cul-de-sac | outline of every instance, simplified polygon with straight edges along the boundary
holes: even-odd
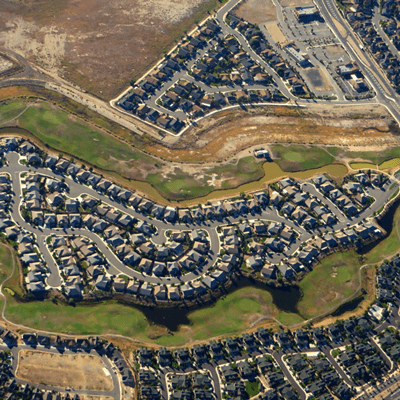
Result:
[[[400,399],[400,1],[394,0],[200,0],[62,1],[0,0],[0,400],[337,400]]]

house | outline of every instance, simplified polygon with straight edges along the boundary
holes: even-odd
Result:
[[[288,333],[283,331],[279,331],[275,334],[275,338],[279,346],[284,349],[291,348],[291,343],[290,338]]]
[[[58,193],[53,193],[49,195],[48,195],[46,199],[47,203],[52,207],[57,207],[62,204],[64,200],[62,196]]]

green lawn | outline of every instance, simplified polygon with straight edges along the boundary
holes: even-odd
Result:
[[[22,101],[11,101],[13,102],[4,103],[0,104],[0,125],[12,120],[13,119],[26,109],[26,104]]]
[[[101,304],[94,306],[79,306],[75,307],[62,304],[55,304],[50,301],[41,301],[25,303],[19,303],[11,299],[7,296],[9,300],[6,313],[6,317],[11,321],[31,327],[52,332],[59,332],[88,335],[89,334],[97,334],[118,333],[126,336],[146,339],[144,334],[149,325],[142,313],[133,308],[115,303]]]
[[[252,382],[248,381],[247,380],[245,384],[246,392],[248,394],[249,398],[251,398],[259,394],[259,382],[260,381],[256,380]]]
[[[114,170],[119,163],[135,160],[148,162],[150,161],[154,162],[152,158],[136,151],[131,147],[113,137],[86,123],[57,108],[52,107],[46,103],[40,103],[39,106],[29,108],[18,120],[21,127],[27,130],[37,137],[44,143],[53,148],[69,154],[88,162],[103,169]]]
[[[211,192],[214,188],[208,185],[205,179],[196,179],[184,173],[180,170],[175,170],[173,174],[168,174],[165,177],[163,173],[148,174],[146,179],[152,186],[157,188],[157,189],[164,198],[170,201],[176,201],[195,198],[202,197]]]
[[[370,251],[365,255],[364,263],[371,264],[379,262],[394,255],[400,251],[400,239],[398,233],[398,229],[400,233],[400,207],[398,207],[395,213],[394,218],[394,225],[390,235],[382,241]]]
[[[115,333],[145,341],[170,346],[177,346],[182,345],[192,340],[199,340],[222,335],[233,334],[239,334],[249,326],[251,322],[263,316],[275,315],[284,323],[288,322],[293,323],[300,321],[300,318],[278,311],[272,302],[272,297],[269,292],[257,288],[247,287],[236,291],[217,301],[215,305],[194,311],[188,315],[190,325],[181,327],[176,333],[161,331],[161,337],[154,337],[157,327],[150,325],[141,312],[133,308],[112,301],[107,303],[90,306],[77,305],[75,307],[60,303],[56,304],[49,300],[24,303],[19,302],[7,294],[8,304],[5,316],[13,322],[45,331],[87,335],[92,334],[110,334]]]
[[[358,254],[354,251],[347,251],[349,252],[336,253],[325,258],[318,265],[314,267],[313,271],[306,275],[299,285],[304,295],[298,304],[299,313],[306,319],[312,318],[337,306],[345,299],[353,294],[356,290],[359,284],[359,269],[362,263]]]
[[[318,168],[325,165],[330,164],[336,159],[322,148],[314,146],[307,147],[300,145],[291,145],[287,146],[279,145],[275,145],[270,147],[278,165],[285,171],[302,171],[304,170]]]
[[[400,157],[400,147],[390,149],[381,151],[373,152],[344,152],[345,156],[352,159],[359,158],[369,161],[376,165],[377,164],[382,164],[383,162],[391,159]]]
[[[245,183],[258,180],[264,176],[263,163],[257,160],[253,156],[242,158],[233,164],[231,163],[207,169],[198,176],[192,176],[176,168],[173,172],[166,175],[162,173],[148,174],[146,180],[160,192],[162,196],[171,201],[178,201],[187,200],[204,197],[208,195],[216,189],[216,185],[211,185],[212,177],[222,182],[222,189],[228,189],[235,188]]]

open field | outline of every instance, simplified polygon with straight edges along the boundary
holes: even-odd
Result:
[[[297,7],[312,6],[313,4],[312,0],[279,0],[280,5],[283,7]]]
[[[104,371],[104,364],[99,356],[81,354],[71,355],[51,353],[31,350],[21,350],[19,353],[19,361],[16,374],[19,378],[38,384],[42,383],[50,386],[63,387],[73,387],[80,390],[93,390],[110,391],[114,387],[110,375],[106,375]]]
[[[26,104],[22,101],[17,101],[13,102],[7,103],[3,105],[0,105],[0,126],[12,120],[25,110],[26,106]]]
[[[304,71],[304,72],[311,82],[315,90],[320,91],[333,91],[334,89],[332,85],[330,83],[325,73],[319,67],[315,67],[313,68],[309,68]]]
[[[298,305],[299,313],[306,319],[312,318],[337,306],[345,299],[353,294],[359,286],[359,269],[362,264],[360,257],[355,251],[340,253],[336,253],[325,258],[301,281],[299,285],[303,292],[303,296]]]
[[[328,148],[329,152],[338,156],[342,158],[344,157],[350,159],[355,160],[359,159],[365,161],[370,162],[376,165],[379,165],[379,168],[383,169],[392,167],[390,165],[386,166],[382,164],[386,161],[396,158],[400,157],[400,148],[397,147],[383,150],[371,151],[345,151],[342,149],[333,149],[331,152],[331,148]]]
[[[271,22],[273,23],[269,23],[265,24],[265,27],[270,35],[273,41],[277,43],[283,44],[287,42],[287,39],[280,28],[277,23]]]
[[[297,146],[293,145],[291,146],[275,145],[270,147],[273,157],[281,168],[286,171],[300,171],[314,168],[318,168],[324,165],[330,164],[334,162],[336,159],[322,148],[310,146],[311,147],[303,146]]]
[[[356,170],[360,169],[371,168],[375,169],[376,167],[377,166],[371,163],[363,163],[359,162],[361,163],[350,163],[350,167]]]
[[[0,46],[16,52],[52,74],[61,76],[101,98],[109,100],[119,93],[128,85],[130,80],[138,78],[163,55],[164,50],[169,50],[182,35],[205,17],[208,12],[221,6],[220,0],[135,0],[128,2],[119,0],[110,2],[106,0],[61,1],[55,0],[14,2],[0,0]]]
[[[277,21],[276,8],[274,4],[273,4],[272,0],[247,0],[241,4],[234,12],[238,17],[250,22],[250,23],[259,25],[259,24],[273,21]]]

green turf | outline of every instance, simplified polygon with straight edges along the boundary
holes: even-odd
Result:
[[[260,381],[256,380],[251,382],[247,380],[245,384],[246,392],[248,394],[249,398],[251,398],[259,394],[259,382]]]
[[[304,157],[302,153],[300,152],[295,152],[291,151],[283,154],[283,158],[286,160],[297,162],[301,162],[304,161]]]
[[[200,176],[191,176],[177,168],[171,173],[166,174],[162,173],[149,174],[146,179],[152,186],[156,187],[163,197],[171,201],[177,201],[203,197],[215,190],[215,186],[211,184],[211,178],[214,177],[221,182],[222,189],[230,189],[241,185],[245,183],[257,180],[262,178],[264,174],[262,163],[251,156],[240,159],[240,161],[206,169]]]
[[[335,158],[322,148],[314,146],[307,147],[300,145],[290,145],[286,146],[280,145],[273,145],[271,148],[275,160],[282,169],[282,170],[291,172],[296,171],[305,171],[303,170],[318,168],[325,165],[330,164],[335,161]]]
[[[26,104],[22,101],[10,101],[12,102],[4,103],[0,104],[0,126],[1,126],[7,122],[12,120],[22,112],[26,109]]]
[[[394,220],[393,228],[390,235],[382,241],[364,256],[364,262],[367,264],[371,264],[376,263],[384,259],[389,258],[393,256],[400,251],[400,240],[399,236],[400,230],[400,207],[398,207],[395,213],[393,222]]]
[[[43,142],[54,148],[72,155],[101,168],[114,170],[116,166],[116,161],[129,161],[133,160],[154,162],[152,158],[132,149],[131,147],[111,136],[95,128],[84,122],[71,117],[64,111],[50,107],[47,103],[42,103],[37,107],[29,108],[19,119],[19,125],[29,131]]]
[[[75,307],[62,304],[57,305],[50,301],[19,303],[9,299],[8,295],[9,303],[7,307],[6,317],[16,323],[20,323],[24,325],[52,332],[61,332],[87,335],[92,334],[118,333],[123,335],[145,339],[144,333],[149,325],[142,313],[133,308],[116,303],[100,304],[93,306],[79,306]]]
[[[359,284],[359,269],[362,263],[358,254],[354,251],[347,251],[349,252],[336,253],[325,258],[317,265],[316,265],[311,273],[307,274],[303,280],[298,284],[302,290],[303,296],[297,306],[300,314],[307,319],[314,317],[331,309],[337,306],[345,299],[354,294]]]

